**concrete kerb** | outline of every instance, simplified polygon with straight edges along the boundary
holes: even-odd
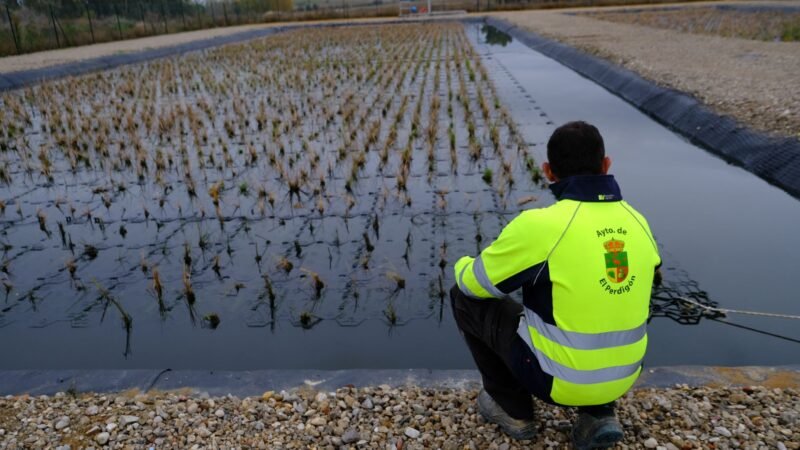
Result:
[[[0,371],[0,395],[50,395],[60,392],[88,392],[101,393],[133,390],[141,392],[158,391],[185,391],[220,396],[229,394],[242,397],[260,395],[264,392],[307,388],[328,391],[347,386],[357,387],[387,385],[395,387],[408,385],[438,389],[477,389],[480,385],[480,374],[474,370],[391,369],[381,370],[354,369],[350,370],[267,370],[245,371],[167,370],[10,370]],[[703,386],[763,386],[774,388],[800,388],[800,365],[772,367],[733,367],[681,366],[646,368],[637,383],[637,388],[669,388],[683,383],[692,387]]]
[[[449,388],[469,388],[478,387],[480,380],[479,372],[472,370],[428,370],[424,369],[350,370],[257,370],[253,371],[179,370],[10,370],[0,371],[0,395],[49,395],[58,392],[116,392],[134,390],[142,392],[187,390],[217,395],[255,396],[270,390],[274,391],[310,388],[327,391],[346,386],[375,386],[383,384],[394,386],[414,385],[424,387]]]
[[[660,86],[643,78],[637,74],[600,58],[585,53],[575,48],[541,36],[513,24],[506,20],[493,17],[485,17],[485,23],[506,33],[533,49],[551,58],[591,80],[628,102],[644,113],[687,138],[693,143],[745,169],[800,199],[800,139],[775,137],[751,130],[728,117],[715,113],[689,94]]]

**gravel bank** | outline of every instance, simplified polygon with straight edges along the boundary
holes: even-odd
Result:
[[[45,51],[27,54],[10,56],[0,58],[0,74],[59,65],[101,57],[129,53],[172,46],[259,29],[263,29],[284,26],[297,26],[317,24],[367,23],[397,20],[395,16],[374,18],[347,19],[339,20],[283,22],[264,24],[257,24],[215,28],[161,35],[61,49]],[[442,20],[435,17],[430,20]],[[459,15],[454,18],[464,17]]]
[[[729,9],[722,9],[715,6],[693,7],[670,9],[620,10],[592,12],[592,18],[618,23],[628,23],[683,32],[768,41],[796,41],[794,29],[800,25],[800,8],[785,10],[764,10],[736,9],[732,4]]]
[[[559,448],[567,445],[572,411],[538,404],[539,437],[532,442],[514,442],[477,416],[474,403],[478,391],[457,389],[394,388],[385,385],[377,387],[343,388],[330,393],[307,390],[267,392],[261,397],[219,397],[171,392],[140,394],[133,392],[112,395],[59,393],[49,397],[10,396],[0,399],[0,449],[65,448],[282,448],[476,449]],[[678,385],[668,389],[636,389],[620,401],[619,416],[626,430],[626,438],[619,448],[640,448],[687,449],[693,448],[800,449],[800,390],[792,388],[741,387],[699,388]]]
[[[542,35],[560,41],[623,66],[658,84],[690,93],[718,112],[731,116],[755,129],[785,136],[800,136],[800,42],[769,42],[687,33],[632,24],[614,23],[597,19],[584,15],[571,15],[566,12],[581,12],[586,10],[561,10],[557,11],[522,11],[493,14]]]
[[[169,34],[68,48],[4,57],[0,58],[0,73],[34,69],[63,64],[99,57],[133,52],[182,44],[189,42],[223,36],[255,29],[273,27],[279,24],[245,25],[232,27],[216,28]]]

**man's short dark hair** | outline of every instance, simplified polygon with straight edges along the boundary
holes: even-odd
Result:
[[[573,121],[565,124],[557,128],[550,137],[547,146],[547,156],[553,173],[560,179],[576,175],[593,175],[602,173],[602,163],[605,156],[604,142],[597,128],[592,125],[582,121]]]

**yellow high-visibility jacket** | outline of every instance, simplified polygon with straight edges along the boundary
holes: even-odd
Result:
[[[559,201],[549,207],[524,211],[505,227],[498,238],[476,258],[463,257],[455,264],[455,275],[459,289],[467,296],[483,299],[500,298],[521,287],[523,291],[524,316],[518,333],[527,344],[544,372],[552,378],[551,398],[555,403],[572,406],[605,404],[620,397],[631,388],[639,375],[647,344],[646,324],[655,269],[661,264],[656,242],[644,217],[622,199],[618,185],[611,175],[570,177],[550,186]]]

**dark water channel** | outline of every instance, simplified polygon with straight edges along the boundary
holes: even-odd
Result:
[[[123,256],[119,237],[109,228],[106,245],[91,266],[96,276],[114,284],[114,295],[139,308],[132,333],[125,333],[112,307],[101,322],[96,315],[79,319],[81,299],[44,279],[37,295],[47,301],[24,306],[0,318],[0,368],[177,368],[240,369],[285,368],[470,368],[474,366],[452,322],[449,305],[437,295],[453,282],[449,265],[440,284],[438,268],[427,262],[439,260],[440,242],[448,242],[447,259],[451,264],[464,253],[476,254],[475,229],[493,237],[516,212],[495,206],[478,169],[464,167],[456,181],[443,176],[443,184],[452,183],[447,216],[436,214],[438,194],[413,174],[409,195],[432,199],[433,205],[416,201],[411,209],[382,218],[380,243],[372,258],[378,265],[404,273],[407,288],[397,292],[382,274],[343,279],[344,268],[360,264],[347,258],[363,245],[362,232],[370,230],[377,189],[366,190],[352,217],[344,222],[341,214],[319,219],[293,218],[226,225],[233,243],[224,244],[217,232],[188,221],[137,221],[128,226],[128,234],[154,234],[177,257],[185,241],[196,242],[209,232],[213,251],[241,255],[222,288],[209,269],[196,285],[200,304],[213,303],[223,322],[216,328],[189,323],[181,301],[167,320],[159,320],[154,300],[138,285],[124,281],[128,274],[119,275],[123,257],[138,258],[139,250]],[[544,143],[558,124],[580,118],[600,127],[624,197],[647,216],[662,249],[666,282],[683,295],[705,294],[720,307],[800,314],[795,278],[800,274],[800,203],[782,191],[696,147],[590,81],[499,32],[467,24],[467,33],[492,77],[501,100],[509,110],[539,162],[545,159]],[[800,345],[707,320],[689,327],[665,318],[655,318],[650,325],[649,365],[694,364],[746,365],[798,363]],[[259,290],[260,274],[250,256],[256,252],[272,255],[277,247],[298,254],[328,282],[323,299],[307,301],[321,306],[307,324],[302,321],[302,299],[314,297],[310,283],[304,275],[272,279],[285,301],[272,318]],[[31,247],[33,254],[16,259],[14,268],[20,279],[48,267],[63,271],[63,261],[48,261],[35,255],[60,246],[44,241]],[[731,315],[736,323],[800,338],[797,321]],[[547,191],[514,192],[511,209],[546,206],[554,200]],[[40,233],[33,221],[20,229],[10,228],[4,240],[29,241]],[[250,243],[267,235],[273,247],[253,248]],[[195,263],[207,270],[212,263],[194,250]],[[171,286],[180,285],[180,273],[163,274]],[[403,267],[402,254],[414,242],[409,267]],[[160,258],[158,247],[142,245],[151,259]],[[518,208],[516,201],[530,193],[538,199]],[[392,324],[386,314],[387,302],[400,317]],[[414,170],[424,174],[423,157],[415,158]],[[485,208],[480,217],[472,213],[475,199]],[[236,281],[248,281],[241,294]],[[135,260],[125,270],[136,270]]]

